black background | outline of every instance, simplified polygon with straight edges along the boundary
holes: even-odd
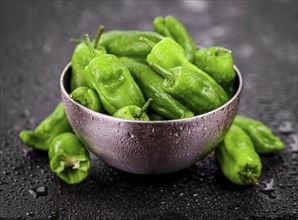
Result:
[[[298,188],[297,103],[297,1],[291,1],[109,1],[51,1],[1,1],[1,84],[0,207],[0,217],[9,218],[91,219],[95,218],[112,219],[199,219],[268,218],[281,217],[291,219],[298,218],[297,197]],[[119,29],[130,29],[151,30],[154,17],[169,14],[175,16],[183,22],[197,43],[204,46],[220,45],[231,49],[236,63],[243,75],[244,85],[239,113],[260,120],[272,128],[275,133],[286,143],[286,148],[283,152],[262,156],[263,170],[259,185],[252,187],[241,187],[231,184],[223,177],[213,154],[189,168],[176,173],[158,176],[143,176],[130,174],[114,169],[92,156],[92,166],[88,180],[78,185],[73,186],[62,183],[49,169],[47,154],[35,151],[21,144],[17,136],[22,129],[33,129],[49,113],[60,100],[59,77],[65,65],[70,61],[74,46],[69,40],[72,37],[81,37],[85,32],[94,35],[99,24],[106,25],[106,30]],[[48,195],[35,198],[28,191],[39,186],[46,186]],[[266,190],[270,181],[274,190]]]

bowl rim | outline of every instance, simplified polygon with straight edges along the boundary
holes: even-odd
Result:
[[[179,119],[159,120],[149,121],[145,121],[131,120],[113,117],[113,116],[97,112],[87,108],[84,106],[74,101],[66,90],[64,86],[64,81],[66,73],[71,67],[71,62],[69,62],[63,70],[61,75],[60,78],[60,86],[61,94],[78,107],[82,108],[86,111],[91,113],[97,115],[102,118],[106,118],[110,120],[114,120],[116,122],[134,123],[143,124],[170,124],[175,123],[193,121],[195,119],[203,118],[214,113],[223,109],[227,106],[231,104],[233,102],[239,97],[242,90],[243,84],[242,76],[239,70],[235,64],[233,67],[237,75],[239,83],[238,84],[238,88],[236,92],[230,100],[228,101],[223,105],[211,111],[207,112],[203,114],[192,116],[194,117]]]

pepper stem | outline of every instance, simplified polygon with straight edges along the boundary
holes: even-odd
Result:
[[[240,179],[244,184],[249,185],[253,185],[257,183],[258,181],[257,169],[257,165],[254,166],[250,164],[246,164],[246,165],[242,167],[238,173]]]
[[[153,63],[149,65],[151,66],[151,67],[166,79],[172,79],[173,77],[173,73],[169,71],[168,71],[156,64]]]
[[[253,186],[254,185],[258,183],[258,178],[254,177],[255,176],[252,176],[250,177],[249,178],[251,182]]]
[[[88,34],[85,34],[84,37],[86,44],[87,45],[90,52],[93,57],[96,58],[97,56],[96,52],[92,45],[90,41],[89,36]]]
[[[96,33],[96,34],[94,38],[94,48],[97,48],[98,44],[99,41],[101,36],[104,31],[105,27],[102,25],[100,25],[97,32]]]
[[[82,43],[82,40],[76,38],[72,38],[69,40],[73,43],[78,44]]]
[[[152,48],[157,44],[145,37],[140,37],[140,39],[139,40],[145,43]]]
[[[146,110],[149,106],[150,104],[153,100],[154,99],[150,98],[148,100],[141,109],[140,113],[137,115],[137,118],[141,117],[141,116]]]

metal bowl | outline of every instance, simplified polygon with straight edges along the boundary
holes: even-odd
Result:
[[[174,172],[189,167],[209,154],[222,140],[226,132],[231,125],[232,121],[238,110],[242,85],[242,78],[240,73],[236,66],[234,68],[237,74],[238,84],[238,88],[236,94],[224,105],[210,112],[190,118],[176,120],[154,121],[134,121],[116,118],[111,116],[95,112],[77,103],[70,98],[69,93],[69,81],[71,73],[71,63],[69,63],[62,72],[60,83],[62,98],[69,121],[75,133],[88,149],[108,164],[121,170],[132,173],[143,174],[160,174]]]

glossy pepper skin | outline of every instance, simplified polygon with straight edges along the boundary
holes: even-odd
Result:
[[[123,107],[131,105],[135,105],[141,107],[145,104],[145,100],[141,90],[134,80],[126,66],[122,64],[116,56],[109,54],[105,54],[97,57],[95,54],[94,58],[84,70],[85,77],[90,87],[96,90],[105,109],[111,116],[119,109]],[[89,42],[89,48],[92,52],[93,47],[92,49]],[[86,41],[88,42],[88,38],[89,37],[85,36]]]
[[[163,37],[163,36],[153,32],[132,31],[128,31],[114,30],[116,31],[111,31],[103,33],[102,37],[100,39],[99,44],[105,47],[106,48],[108,53],[113,54],[117,56],[122,56],[142,58],[146,58],[146,56],[150,53],[151,49],[148,45],[140,41],[139,42],[140,37],[145,37],[156,43],[160,41]]]
[[[67,132],[57,135],[51,142],[48,154],[50,162],[50,167],[53,172],[60,178],[65,182],[69,184],[74,184],[82,182],[88,175],[88,171],[90,168],[90,159],[88,151],[84,147],[75,134],[70,132]]]
[[[88,85],[83,75],[84,69],[89,63],[92,59],[93,58],[89,51],[88,46],[84,43],[86,42],[80,42],[76,47],[73,53],[72,57],[72,61],[71,65],[72,73],[70,81],[71,92],[72,91],[78,87],[82,86],[86,86]],[[100,27],[93,42],[93,46],[96,48],[95,50],[98,55],[105,54],[107,53],[105,48],[103,46],[99,45],[98,46],[98,41],[101,36],[101,34],[103,31],[103,27]]]
[[[203,49],[198,49],[195,56],[194,64],[201,69],[210,75],[215,81],[221,85],[226,85],[234,80],[236,76],[236,74],[234,70],[234,62],[232,56],[232,52],[229,50],[225,48],[221,47],[211,47],[207,49],[201,48]]]
[[[160,17],[156,17],[153,24],[154,28],[154,31],[166,37],[170,37],[176,41],[185,51],[187,60],[191,62],[193,62],[195,55],[196,51],[196,47],[195,43],[189,34],[186,29],[180,21],[172,16],[168,16],[164,18]]]
[[[148,113],[148,118],[149,116],[150,120],[157,121],[164,120],[166,119],[162,116],[158,114],[154,113],[150,112],[152,113]]]
[[[222,87],[225,91],[229,97],[230,98],[232,98],[235,94],[237,90],[237,78],[236,78],[230,82],[226,83],[221,85]]]
[[[191,69],[195,72],[199,74],[205,75],[209,80],[215,82],[213,78],[193,64],[186,59],[186,55],[184,49],[174,40],[168,37],[166,37],[159,42],[155,44],[155,43],[145,38],[141,38],[140,41],[143,41],[150,45],[152,49],[150,53],[148,54],[147,59],[148,64],[152,64],[153,63],[159,66],[168,71],[178,66],[182,66]]]
[[[216,83],[208,80],[208,78],[201,74],[196,74],[190,69],[186,67],[174,67],[171,71],[167,71],[163,69],[158,66],[153,64],[152,67],[165,78],[163,85],[165,91],[172,95],[173,97],[193,111],[197,114],[201,114],[215,109],[219,107],[228,101],[228,96],[216,87]]]
[[[119,59],[129,70],[137,83],[141,89],[146,99],[151,98],[155,101],[151,103],[150,108],[153,111],[158,114],[165,118],[170,119],[178,119],[190,117],[194,116],[193,112],[192,112],[186,107],[182,104],[173,98],[171,95],[164,91],[163,86],[163,77],[157,73],[146,64],[141,63],[133,59],[123,57]]]
[[[103,113],[104,111],[104,109],[102,105],[98,95],[95,90],[85,86],[82,86],[77,88],[70,94],[70,98],[89,109],[93,110],[94,111]]]
[[[261,174],[262,166],[261,161],[259,155],[255,152],[253,144],[246,132],[233,123],[231,127],[224,138],[224,140],[221,144],[216,150],[216,157],[221,167],[224,176],[232,182],[239,185],[251,185],[256,184]]]
[[[37,150],[47,151],[49,148],[51,140],[56,136],[64,132],[69,132],[73,131],[68,121],[64,108],[63,103],[59,103],[56,107],[54,111],[43,120],[35,130],[23,130],[19,135],[19,136],[23,143]]]
[[[113,116],[119,118],[127,119],[132,120],[137,120],[148,121],[150,120],[148,116],[145,112],[149,106],[153,99],[149,98],[148,100],[142,108],[139,108],[141,107],[130,105],[132,106],[126,106],[121,108],[117,111],[115,112]]]
[[[248,134],[252,141],[255,147],[256,152],[260,154],[265,154],[283,150],[285,148],[285,144],[276,136],[272,133],[271,129],[262,123],[260,122],[247,117],[237,115],[234,120],[234,124],[235,124],[240,127]]]

